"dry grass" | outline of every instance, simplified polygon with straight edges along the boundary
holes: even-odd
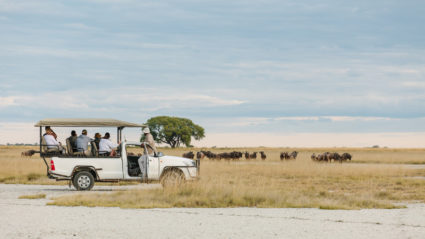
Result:
[[[0,183],[14,183],[37,184],[51,184],[55,182],[46,178],[46,167],[44,164],[42,159],[36,155],[32,156],[31,158],[27,157],[21,157],[21,152],[31,149],[37,150],[37,147],[31,146],[0,146]]]
[[[113,206],[125,208],[158,208],[181,207],[309,207],[327,209],[391,208],[398,208],[394,203],[410,201],[425,201],[425,191],[419,190],[425,186],[425,180],[409,178],[405,176],[424,175],[425,170],[410,170],[394,165],[372,165],[368,167],[356,164],[322,164],[298,160],[300,161],[280,163],[274,162],[254,162],[250,163],[232,162],[228,163],[218,162],[203,162],[202,167],[202,176],[199,181],[188,183],[178,188],[172,188],[149,190],[123,191],[110,194],[83,194],[56,198],[52,205],[77,206]]]
[[[46,194],[35,194],[33,195],[24,195],[19,197],[19,199],[42,199],[46,198]]]
[[[425,180],[412,177],[417,176],[425,176],[425,169],[408,169],[399,164],[425,164],[425,149],[367,149],[339,148],[309,149],[263,148],[219,148],[210,150],[216,153],[236,150],[243,151],[265,151],[268,157],[266,161],[258,160],[254,161],[224,162],[214,162],[204,159],[201,165],[202,178],[198,181],[186,184],[179,188],[132,191],[123,191],[110,194],[84,194],[57,198],[52,204],[58,205],[81,206],[111,206],[137,208],[168,207],[301,207],[312,207],[328,209],[389,208],[397,207],[397,202],[410,202],[415,201],[424,202],[425,196]],[[41,159],[36,156],[30,159],[20,157],[20,153],[33,147],[10,147],[2,146],[0,150],[0,182],[7,183],[58,184],[53,180],[48,180],[44,173],[46,169]],[[354,156],[352,163],[317,163],[310,160],[311,153],[317,153],[326,151],[349,152]],[[279,152],[297,150],[301,153],[296,161],[280,161]],[[166,155],[180,155],[188,149],[177,149],[161,148]],[[200,149],[190,149],[195,152]]]
[[[345,152],[351,153],[354,157],[351,163],[365,163],[388,164],[425,164],[425,149],[392,149],[352,148],[216,148],[214,149],[207,149],[216,153],[233,151],[233,150],[245,152],[245,151],[254,152],[265,151],[267,155],[267,162],[271,161],[280,162],[279,155],[281,151],[291,151],[296,150],[300,152],[297,160],[302,160],[309,161],[312,153],[326,152],[327,151],[333,152],[335,151],[340,153]],[[0,183],[14,183],[37,184],[51,184],[64,183],[47,179],[46,174],[46,168],[41,158],[37,154],[30,158],[26,157],[21,157],[21,152],[31,149],[39,150],[36,146],[0,146],[0,162],[2,166],[0,168]],[[180,156],[185,152],[190,150],[195,152],[202,149],[196,148],[188,149],[182,148],[178,149],[162,148],[159,150],[168,155],[175,155]]]

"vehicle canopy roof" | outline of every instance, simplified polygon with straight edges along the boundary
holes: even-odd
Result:
[[[57,127],[116,127],[120,128],[129,127],[146,127],[146,125],[133,123],[128,122],[114,119],[102,118],[51,118],[45,119],[39,121],[35,126],[36,127],[48,126]]]

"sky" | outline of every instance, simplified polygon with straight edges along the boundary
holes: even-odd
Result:
[[[196,146],[342,146],[363,147],[375,145],[394,147],[425,147],[425,24],[425,2],[410,0],[339,1],[288,0],[178,1],[88,0],[84,1],[36,0],[0,0],[0,144],[20,142],[32,143],[37,141],[38,131],[33,126],[39,119],[68,117],[83,118],[114,118],[143,124],[151,117],[163,115],[188,118],[205,128],[206,138],[192,143]],[[140,132],[133,132],[135,139]]]

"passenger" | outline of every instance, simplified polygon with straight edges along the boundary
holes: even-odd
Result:
[[[107,132],[104,137],[100,140],[99,145],[99,154],[102,155],[116,156],[116,152],[118,145],[110,140],[110,134]]]
[[[98,150],[99,150],[99,143],[101,139],[101,134],[100,133],[96,133],[94,137],[94,141]]]
[[[77,138],[77,135],[75,130],[73,130],[71,131],[71,135],[72,136],[68,137],[68,139],[70,143],[71,149],[72,147],[73,152],[77,152],[77,146],[76,142]]]
[[[88,145],[91,140],[92,142],[92,139],[91,138],[87,136],[87,130],[83,129],[85,130],[82,130],[82,134],[79,136],[78,136],[76,141],[77,147],[78,152],[82,152],[86,155],[89,155]]]
[[[46,132],[43,136],[46,143],[48,149],[51,149],[56,150],[62,153],[63,154],[65,154],[65,149],[61,144],[61,143],[57,141],[53,135],[54,133],[51,129],[46,127]]]
[[[45,126],[45,129],[46,133],[42,136],[46,136],[44,135],[48,134],[53,136],[55,140],[57,140],[57,136],[55,132],[52,130],[50,126]]]

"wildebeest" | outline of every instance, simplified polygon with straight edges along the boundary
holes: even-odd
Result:
[[[341,161],[351,160],[351,156],[352,157],[349,153],[344,153],[341,155],[336,152],[331,153],[329,152],[324,152],[326,153],[316,155],[314,152],[311,156],[311,159],[317,161],[321,161],[332,162],[332,159],[334,162],[338,161],[341,163],[343,162]]]
[[[246,160],[250,160],[250,156],[249,152],[246,151],[244,155]]]
[[[298,152],[297,151],[293,151],[289,156],[289,159],[296,159],[296,158],[298,154]]]
[[[257,152],[252,152],[254,153],[250,154],[249,158],[250,156],[250,159],[256,159],[257,157]]]
[[[262,161],[263,159],[264,161],[267,157],[265,153],[263,152],[265,151],[260,151]]]
[[[197,152],[196,157],[198,159],[203,159],[205,156],[206,155],[202,152]]]
[[[182,156],[185,158],[193,159],[195,155],[191,150],[190,152],[184,153]]]
[[[281,152],[280,154],[280,158],[281,160],[285,159],[289,159],[289,155],[288,152]]]
[[[298,154],[298,152],[296,151],[291,152],[293,153],[285,152],[281,152],[280,155],[280,159],[283,160],[283,159],[287,160],[292,159],[296,159],[296,158]]]
[[[334,152],[335,153],[331,153],[329,157],[330,161],[333,160],[335,161],[333,162],[338,161],[343,162],[341,161],[341,157],[338,153]]]
[[[36,151],[34,150],[29,150],[22,152],[21,155],[22,156],[30,157],[34,155]]]
[[[341,156],[341,161],[351,160],[352,159],[352,155],[348,153],[343,153]]]

